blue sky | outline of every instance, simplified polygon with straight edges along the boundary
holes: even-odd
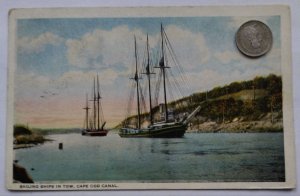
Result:
[[[234,37],[236,29],[229,25],[232,21],[232,17],[184,17],[182,18],[112,18],[90,19],[26,19],[18,20],[18,38],[26,37],[29,38],[34,38],[45,33],[50,32],[64,39],[80,39],[83,35],[96,29],[100,29],[109,31],[121,25],[126,25],[130,30],[139,29],[144,33],[148,33],[150,36],[159,33],[161,22],[164,26],[175,25],[180,28],[187,29],[193,33],[201,32],[205,38],[208,47],[214,52],[220,51],[220,52],[235,48]],[[29,55],[18,52],[18,67],[24,71],[33,71],[43,75],[56,76],[56,77],[71,69],[70,68],[65,55],[60,55],[66,52],[66,47],[63,43],[57,46],[47,45],[43,53],[37,53],[33,55]],[[274,47],[279,47],[280,43],[278,38],[280,33],[279,16],[275,16],[266,18],[267,25],[272,29],[272,31],[274,38]],[[212,59],[209,66],[218,66],[218,62]],[[57,64],[60,64],[60,67],[52,67]]]
[[[134,18],[105,18],[19,19],[17,23],[17,65],[15,94],[21,98],[15,101],[21,105],[17,121],[30,121],[29,117],[20,114],[27,112],[22,103],[31,100],[35,100],[35,105],[42,107],[48,104],[50,108],[57,100],[71,100],[75,103],[82,104],[86,91],[90,91],[92,79],[97,72],[100,78],[101,88],[108,100],[105,109],[113,124],[121,120],[124,116],[118,111],[118,107],[124,107],[128,89],[128,82],[134,61],[133,34],[137,37],[139,55],[141,60],[145,44],[146,34],[149,34],[150,48],[157,48],[160,32],[160,24],[162,23],[179,60],[191,85],[186,91],[185,95],[210,89],[216,86],[227,84],[234,81],[251,79],[257,75],[266,75],[270,73],[280,74],[280,16],[265,16],[261,17],[206,17]],[[244,56],[237,50],[234,40],[235,33],[240,25],[251,19],[260,20],[269,26],[273,34],[273,46],[271,51],[265,56],[255,59],[250,59]],[[57,108],[57,113],[49,114],[52,118],[62,115],[66,116],[65,108]],[[56,95],[45,99],[48,91]],[[75,115],[72,123],[83,117]],[[47,115],[46,110],[39,115]],[[76,113],[82,114],[81,108]]]

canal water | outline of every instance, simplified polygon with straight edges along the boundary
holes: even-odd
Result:
[[[247,182],[258,181],[264,182],[285,180],[284,158],[283,137],[283,133],[186,133],[183,138],[170,138],[166,139],[150,138],[120,138],[117,134],[110,132],[107,137],[96,137],[82,136],[79,134],[64,134],[50,135],[47,137],[55,140],[32,148],[14,150],[15,154],[15,158],[19,164],[25,167],[35,182],[67,181],[74,182],[92,181],[103,182],[115,181],[120,182],[213,182]],[[63,143],[63,150],[58,149],[59,143]]]

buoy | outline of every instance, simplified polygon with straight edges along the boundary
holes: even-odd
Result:
[[[63,143],[59,143],[59,149],[62,150],[63,148]]]

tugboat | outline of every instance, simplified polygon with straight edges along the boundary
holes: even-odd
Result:
[[[163,108],[162,111],[164,112],[163,117],[164,121],[156,123],[154,123],[152,103],[151,100],[151,88],[150,77],[151,73],[150,68],[148,36],[147,37],[147,63],[145,73],[143,73],[147,75],[148,81],[149,106],[150,106],[149,112],[150,120],[150,125],[145,128],[141,128],[140,93],[140,85],[139,80],[141,79],[138,72],[137,51],[136,43],[136,39],[134,36],[135,60],[135,73],[133,78],[130,78],[135,81],[137,106],[137,120],[136,127],[132,128],[127,125],[120,129],[119,134],[120,137],[138,137],[161,138],[178,138],[183,137],[188,127],[188,123],[201,108],[201,106],[199,106],[191,113],[180,120],[176,122],[169,117],[171,112],[168,108],[167,96],[166,91],[166,69],[171,67],[166,65],[165,50],[165,42],[169,42],[167,43],[170,44],[162,25],[161,26],[161,57],[157,67],[154,68],[160,68],[160,73],[162,76],[163,82],[164,104],[161,104]]]
[[[91,100],[93,103],[92,118],[89,118],[89,108],[90,110],[88,103],[88,95],[86,95],[86,106],[83,108],[86,112],[85,123],[85,127],[82,131],[81,134],[87,136],[106,136],[109,130],[105,129],[104,130],[105,123],[102,108],[100,100],[101,100],[99,83],[98,74],[97,76],[97,91],[96,89],[95,80],[94,78],[93,91],[93,99]]]

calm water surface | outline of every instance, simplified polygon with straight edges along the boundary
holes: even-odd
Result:
[[[129,138],[120,138],[116,133],[109,133],[107,137],[94,137],[82,136],[79,134],[69,134],[51,135],[47,137],[56,140],[33,148],[15,150],[15,157],[19,162],[19,164],[25,167],[35,181],[58,181],[62,180],[73,181],[145,181],[149,182],[168,181],[196,181],[200,182],[213,181],[285,181],[284,162],[283,137],[283,133],[186,133],[184,138],[173,139]],[[63,150],[58,149],[58,143],[63,143]]]

